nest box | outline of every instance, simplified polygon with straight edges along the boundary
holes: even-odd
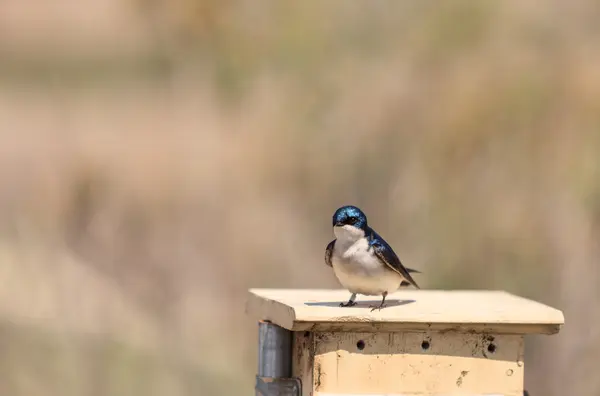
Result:
[[[370,305],[378,304],[380,299],[358,299],[355,307],[339,307],[340,303],[348,300],[349,292],[342,290],[291,290],[251,289],[246,311],[259,321],[259,369],[256,389],[258,394],[309,396],[344,395],[487,395],[522,396],[524,391],[524,336],[528,334],[556,334],[564,322],[563,312],[546,305],[501,291],[464,291],[404,290],[388,295],[384,309],[371,311]]]

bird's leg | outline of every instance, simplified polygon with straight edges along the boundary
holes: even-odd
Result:
[[[385,300],[388,293],[387,292],[383,292],[382,294],[383,298],[381,302],[378,306],[369,306],[372,308],[371,311],[371,312],[377,309],[380,310],[385,307]]]
[[[356,293],[353,293],[350,298],[348,302],[346,303],[340,303],[340,307],[351,307],[357,304],[355,301],[356,297]]]

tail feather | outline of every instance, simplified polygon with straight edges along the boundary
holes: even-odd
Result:
[[[407,272],[410,273],[416,273],[420,274],[422,272],[417,270],[409,268],[406,268]],[[412,284],[408,281],[405,280],[401,282],[400,286],[403,287],[409,286]],[[419,289],[421,289],[415,284],[414,286]]]

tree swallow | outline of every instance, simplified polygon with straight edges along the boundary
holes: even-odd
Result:
[[[358,208],[354,206],[344,206],[336,210],[333,216],[333,231],[336,238],[328,244],[325,253],[325,263],[333,268],[334,272],[341,285],[349,290],[352,295],[347,303],[340,303],[341,307],[350,307],[356,305],[355,299],[357,294],[372,296],[379,295],[383,297],[381,303],[377,306],[371,306],[372,310],[384,308],[387,294],[397,290],[402,286],[411,285],[420,290],[420,288],[409,273],[419,273],[419,271],[405,268],[393,250],[381,236],[368,226],[366,215]]]

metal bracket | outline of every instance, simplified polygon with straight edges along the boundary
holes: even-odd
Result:
[[[301,381],[297,378],[278,378],[264,377],[256,376],[256,384],[255,388],[258,394],[265,396],[301,396]]]

